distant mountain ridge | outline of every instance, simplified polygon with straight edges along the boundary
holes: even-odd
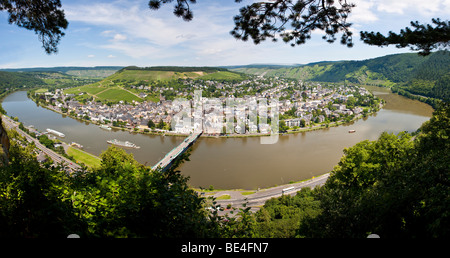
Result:
[[[241,80],[246,77],[242,74],[263,75],[269,77],[282,77],[308,81],[329,82],[347,82],[390,87],[397,92],[406,95],[410,94],[440,99],[448,101],[450,97],[450,53],[446,51],[437,51],[426,57],[420,56],[415,53],[396,54],[358,61],[323,61],[306,64],[255,64],[235,66],[207,67],[160,66],[146,67],[127,66],[63,67],[33,68],[0,69],[0,88],[15,88],[32,85],[37,86],[46,84],[37,73],[60,73],[72,76],[90,78],[104,78],[109,81],[128,81],[186,79],[184,78],[211,80]]]
[[[79,70],[115,70],[117,71],[125,67],[121,66],[96,66],[92,67],[72,66],[61,66],[59,67],[44,67],[22,68],[6,68],[0,69],[0,71],[15,72],[58,72],[67,73],[68,71]]]
[[[450,89],[450,53],[445,51],[437,51],[426,57],[420,56],[415,53],[397,54],[384,56],[376,58],[358,61],[340,61],[330,62],[326,61],[291,67],[257,66],[253,65],[245,67],[234,68],[229,70],[256,75],[275,76],[309,81],[328,82],[348,82],[389,87],[396,87],[414,94],[441,99],[448,100]]]

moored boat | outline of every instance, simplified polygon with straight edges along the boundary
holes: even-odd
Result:
[[[107,130],[111,130],[111,127],[106,125],[103,125],[103,124],[99,126],[101,128]]]
[[[128,141],[120,141],[116,139],[112,139],[114,140],[108,140],[107,143],[112,144],[118,146],[132,148],[138,148],[136,149],[141,148],[135,144]]]
[[[46,130],[47,132],[55,135],[60,137],[64,137],[66,136],[62,133],[52,129],[47,128]]]
[[[349,133],[353,133],[357,131],[355,130],[349,130]]]
[[[71,146],[74,146],[81,149],[84,147],[80,144],[75,142],[73,142],[72,141]]]

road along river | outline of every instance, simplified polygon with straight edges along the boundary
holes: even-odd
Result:
[[[377,113],[368,117],[349,124],[331,128],[295,134],[280,135],[277,144],[261,145],[259,137],[237,138],[200,138],[193,146],[189,162],[184,163],[180,168],[183,175],[190,177],[189,184],[194,187],[202,187],[207,188],[212,185],[216,189],[253,189],[270,187],[311,178],[330,172],[342,156],[344,148],[349,147],[365,139],[376,140],[383,131],[394,133],[405,131],[411,132],[416,130],[431,117],[433,110],[429,105],[391,93],[389,89],[377,87],[366,87],[376,95],[386,100],[387,104]],[[109,145],[106,141],[113,139],[132,142],[141,147],[140,149],[126,149],[140,162],[149,166],[153,166],[173,148],[183,141],[185,137],[162,136],[135,134],[118,130],[107,131],[95,125],[75,120],[36,105],[32,100],[28,99],[25,91],[13,93],[4,99],[2,105],[8,115],[16,117],[27,126],[32,125],[43,133],[48,127],[66,134],[62,140],[68,143],[77,142],[84,146],[84,150],[96,155],[107,149]],[[348,133],[349,130],[356,130],[356,133]]]

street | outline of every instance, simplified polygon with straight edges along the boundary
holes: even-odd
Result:
[[[43,145],[36,139],[32,137],[20,129],[19,129],[17,123],[12,120],[8,117],[3,115],[2,118],[3,123],[4,121],[4,125],[10,129],[14,128],[20,135],[24,137],[30,142],[34,142],[37,148],[38,148],[42,151],[48,156],[57,164],[62,163],[68,167],[73,171],[75,171],[81,168],[81,166],[80,166],[74,162],[60,155],[49,149]]]
[[[265,204],[264,203],[268,200],[272,198],[283,196],[283,189],[289,189],[289,191],[284,194],[293,195],[302,188],[307,187],[313,188],[316,186],[323,185],[329,177],[329,173],[322,175],[303,182],[279,186],[266,189],[258,191],[250,195],[243,196],[239,191],[219,191],[213,195],[215,198],[219,197],[223,195],[230,195],[231,199],[221,200],[216,200],[217,204],[221,204],[221,207],[225,207],[230,204],[232,206],[236,208],[242,207],[246,202],[248,207],[257,208]]]

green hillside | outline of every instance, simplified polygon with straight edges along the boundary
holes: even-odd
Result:
[[[284,77],[302,80],[325,82],[341,82],[345,81],[355,83],[391,87],[414,94],[435,98],[448,100],[450,90],[449,86],[450,80],[450,52],[439,51],[425,57],[412,53],[390,55],[366,60],[356,61],[323,62],[293,67],[276,68],[270,67],[243,67],[232,69],[234,71],[251,74],[259,75]]]
[[[49,89],[58,88],[63,88],[79,86],[93,83],[98,81],[107,76],[112,74],[120,68],[108,67],[56,67],[52,68],[28,68],[6,69],[0,69],[0,94],[19,89],[26,89],[44,87]]]
[[[98,82],[91,84],[64,90],[68,94],[75,94],[77,99],[81,101],[92,99],[104,102],[135,101],[159,101],[161,95],[167,99],[174,99],[178,91],[189,87],[182,82],[186,79],[199,80],[232,81],[241,81],[247,78],[245,74],[229,71],[223,68],[207,67],[171,67],[167,66],[155,67],[143,67],[130,66],[122,69]]]
[[[65,74],[58,72],[12,72],[0,71],[0,95],[9,92],[20,89],[26,89],[43,87],[48,88],[55,88],[72,87],[86,84],[98,81],[94,79],[82,78]]]
[[[113,74],[124,67],[112,66],[97,66],[95,67],[48,67],[26,68],[0,69],[0,71],[15,72],[38,73],[57,73],[84,78],[104,78]]]
[[[43,81],[44,80],[38,78],[32,74],[30,73],[24,73],[8,72],[0,71],[0,88],[1,90],[17,88],[29,87],[43,85],[47,84]]]
[[[150,81],[166,81],[174,79],[196,78],[201,76],[204,74],[200,72],[197,73],[193,72],[185,72],[163,71],[157,71],[135,70],[124,70],[116,73],[108,77],[106,80],[121,82],[127,82]]]
[[[242,74],[226,70],[228,69],[211,67],[173,67],[169,66],[153,67],[146,67],[144,68],[132,66],[130,67],[125,67],[106,79],[107,80],[118,82],[128,82],[151,81],[165,81],[183,79],[191,79],[214,80],[242,80],[246,78],[246,76]]]

